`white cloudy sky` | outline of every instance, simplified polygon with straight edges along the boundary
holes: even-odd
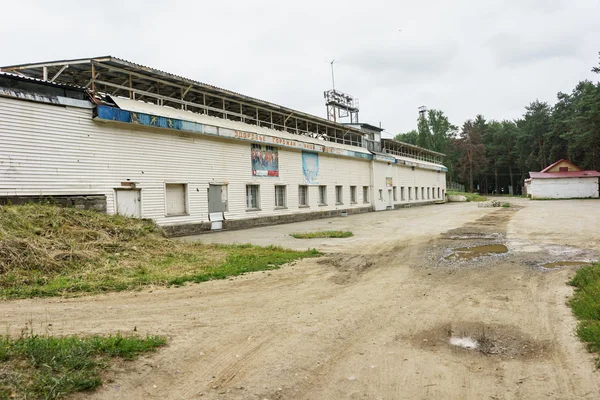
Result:
[[[102,1],[58,0],[19,0],[2,4],[4,18],[0,30],[3,39],[0,54],[0,65],[5,65],[58,59],[112,55],[324,117],[323,91],[331,87],[330,60],[336,59],[336,88],[360,98],[360,121],[381,125],[389,132],[396,133],[414,129],[418,106],[442,109],[456,126],[479,113],[489,118],[499,119],[520,117],[529,102],[536,99],[553,103],[558,91],[570,91],[580,79],[599,79],[589,71],[597,62],[600,49],[600,0],[432,0],[424,1],[344,0],[305,0],[292,2],[281,0],[196,0],[106,0]]]

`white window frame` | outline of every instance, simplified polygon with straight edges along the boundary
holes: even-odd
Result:
[[[335,204],[338,205],[343,205],[343,186],[341,185],[336,185],[335,188]]]
[[[184,216],[189,215],[189,200],[188,183],[180,182],[164,182],[164,198],[165,216],[168,217]],[[184,209],[185,209],[183,213],[174,213],[172,214],[168,213],[167,187],[175,185],[179,185],[183,186],[184,190]]]
[[[402,185],[400,191],[401,197],[401,201],[405,201],[406,200],[405,193],[405,187],[403,186]]]
[[[298,206],[301,207],[309,207],[309,186],[307,185],[299,185],[298,188]],[[301,194],[302,189],[306,190],[305,191],[304,196],[304,202],[301,201],[303,196]]]
[[[363,186],[363,203],[369,203],[369,186]]]
[[[274,188],[274,193],[275,209],[283,209],[287,208],[287,185],[275,185]],[[278,204],[278,190],[282,190],[283,191],[283,195],[282,199],[283,203],[282,204]]]
[[[357,204],[357,186],[350,186],[350,203],[353,204]]]
[[[399,201],[397,199],[397,186],[393,186],[392,191],[393,189],[393,201],[395,202]]]
[[[322,206],[326,206],[327,204],[327,186],[325,185],[319,185],[319,205]]]
[[[247,184],[246,187],[246,210],[249,211],[259,211],[261,206],[260,185],[258,184]],[[256,201],[256,207],[252,207],[252,205],[250,201],[249,202],[249,189],[252,187],[256,187],[256,193],[254,197]],[[251,194],[250,194],[251,197],[253,195]]]

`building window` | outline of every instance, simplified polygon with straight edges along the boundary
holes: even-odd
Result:
[[[286,206],[286,186],[284,185],[275,185],[275,207],[278,208],[285,208]]]
[[[343,204],[343,187],[341,186],[337,186],[335,187],[336,199],[336,204]]]
[[[357,192],[357,187],[355,186],[350,186],[350,200],[351,204],[356,204],[357,202],[356,196]]]
[[[307,207],[308,205],[308,186],[304,185],[300,185],[299,187],[298,196],[298,202],[299,206],[303,207]]]
[[[369,203],[369,186],[363,186],[363,203]]]
[[[445,198],[445,190],[442,190],[442,198],[446,199]]]
[[[166,184],[165,186],[166,212],[166,216],[179,215],[183,215],[187,214],[187,184]]]
[[[402,186],[400,190],[401,196],[401,201],[405,201],[405,188],[403,187]]]
[[[246,185],[246,206],[248,210],[258,210],[260,207],[260,194],[259,185]]]
[[[412,187],[409,187],[408,190],[408,199],[409,201],[412,200]]]
[[[419,188],[417,187],[415,187],[415,200],[419,200]]]
[[[383,200],[383,189],[379,189],[379,199],[382,200]]]
[[[440,193],[440,188],[437,188],[437,196],[439,200],[441,198]]]
[[[424,200],[425,198],[425,188],[423,187],[421,187],[421,199]]]
[[[431,194],[430,191],[431,193],[431,188],[429,187],[427,187],[427,199],[430,199],[431,198]]]
[[[320,186],[319,187],[319,204],[322,205],[327,205],[327,186],[323,185],[322,185]]]
[[[397,187],[395,186],[393,186],[393,201],[397,201]]]

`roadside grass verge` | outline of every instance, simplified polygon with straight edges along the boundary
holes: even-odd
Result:
[[[140,354],[153,351],[166,344],[166,339],[159,336],[148,336],[144,338],[120,335],[84,337],[70,336],[66,337],[40,336],[27,332],[15,339],[8,336],[0,336],[0,399],[58,399],[73,393],[94,390],[103,383],[101,372],[110,365],[111,358],[121,358],[127,360],[133,360]]]
[[[579,323],[576,329],[576,334],[586,345],[589,351],[600,355],[600,262],[589,266],[585,266],[579,269],[574,278],[568,283],[575,287],[574,295],[569,302],[575,316],[579,319]],[[596,359],[597,367],[600,368],[600,357]]]
[[[488,198],[487,198],[476,193],[461,192],[453,191],[449,191],[448,190],[447,195],[452,196],[456,196],[461,195],[466,197],[468,202],[479,202],[488,201]]]
[[[354,234],[350,231],[321,231],[317,232],[293,233],[289,235],[297,239],[304,239],[325,238],[345,238],[352,237]]]
[[[49,205],[31,204],[22,206],[0,206],[0,298],[17,298],[78,295],[82,294],[139,289],[149,285],[166,286],[224,278],[254,271],[275,269],[284,264],[306,257],[314,257],[321,254],[316,250],[294,251],[275,246],[263,247],[248,245],[229,245],[205,244],[167,239],[155,222],[68,208],[61,208]]]

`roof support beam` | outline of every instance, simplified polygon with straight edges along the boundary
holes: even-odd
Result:
[[[54,82],[69,66],[68,64],[63,66],[60,69],[54,76],[50,81],[50,82]]]

